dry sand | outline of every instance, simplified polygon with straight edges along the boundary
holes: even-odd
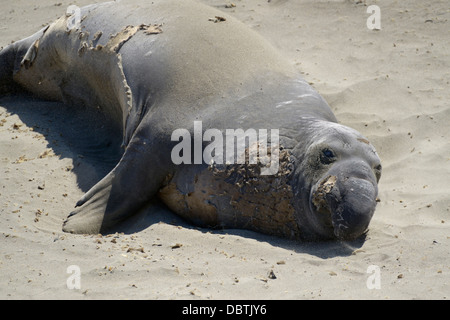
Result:
[[[104,138],[104,128],[97,128],[80,112],[69,111],[59,104],[34,100],[27,96],[0,97],[0,298],[7,299],[348,299],[450,299],[450,105],[450,46],[448,32],[450,28],[450,12],[447,0],[435,1],[404,0],[400,1],[342,1],[234,0],[236,8],[224,8],[225,1],[203,1],[220,7],[259,32],[280,49],[327,100],[341,122],[362,132],[377,148],[384,168],[380,186],[380,201],[365,241],[312,243],[299,243],[239,230],[210,231],[193,227],[165,212],[142,212],[120,230],[124,232],[107,236],[70,235],[61,232],[61,224],[80,196],[115,164],[111,155],[96,153],[97,147],[106,145],[108,141],[86,143],[93,131]],[[4,45],[30,35],[64,13],[69,4],[83,5],[97,1],[44,0],[40,1],[18,0],[0,3],[0,44]],[[381,8],[381,31],[370,30],[366,27],[367,5],[376,4]],[[81,289],[69,289],[67,267],[77,265],[81,272]],[[373,264],[380,273],[380,288],[369,289],[367,285],[377,273],[370,272]]]

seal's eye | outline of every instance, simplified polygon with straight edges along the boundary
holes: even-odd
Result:
[[[331,150],[327,148],[321,151],[320,158],[321,163],[325,164],[329,164],[335,161],[335,155],[332,150]]]

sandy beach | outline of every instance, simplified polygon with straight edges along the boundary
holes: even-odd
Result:
[[[258,32],[282,52],[331,106],[340,123],[356,129],[369,139],[376,148],[383,164],[383,173],[379,186],[379,202],[365,239],[348,242],[296,242],[242,230],[207,230],[190,225],[165,209],[143,210],[108,235],[73,235],[62,232],[61,225],[81,196],[113,167],[117,160],[115,149],[99,154],[98,147],[110,144],[106,127],[99,126],[86,113],[69,110],[60,103],[37,100],[27,95],[0,95],[0,299],[450,299],[450,99],[450,8],[447,1],[393,1],[233,0],[234,6],[224,6],[230,2],[214,0],[203,2],[227,12]],[[17,0],[0,3],[0,47],[25,38],[61,16],[72,3],[79,6],[103,1],[89,0]],[[371,14],[366,11],[371,4],[380,7],[381,29],[368,29],[367,21]],[[78,271],[80,282],[72,281]]]

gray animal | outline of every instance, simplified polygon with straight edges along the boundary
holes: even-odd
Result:
[[[293,239],[354,239],[366,231],[375,210],[381,169],[380,160],[373,146],[359,132],[338,123],[327,103],[267,41],[238,21],[222,12],[194,1],[155,0],[151,1],[132,0],[91,5],[67,14],[30,37],[10,45],[0,51],[0,85],[4,91],[17,84],[42,98],[62,101],[69,104],[99,107],[122,129],[124,153],[116,167],[82,197],[63,225],[63,231],[74,233],[104,233],[157,197],[176,213],[199,226],[214,228],[241,228]],[[225,147],[245,143],[245,159]],[[258,133],[256,144],[250,133]]]

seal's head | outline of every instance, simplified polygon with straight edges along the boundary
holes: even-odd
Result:
[[[355,239],[365,232],[374,213],[377,201],[378,188],[377,184],[381,176],[382,169],[379,158],[373,146],[358,132],[345,126],[333,123],[328,123],[320,130],[315,130],[316,134],[309,145],[302,162],[304,187],[308,185],[306,195],[301,197],[305,207],[310,209],[305,211],[298,224],[306,223],[318,235],[324,238]]]

